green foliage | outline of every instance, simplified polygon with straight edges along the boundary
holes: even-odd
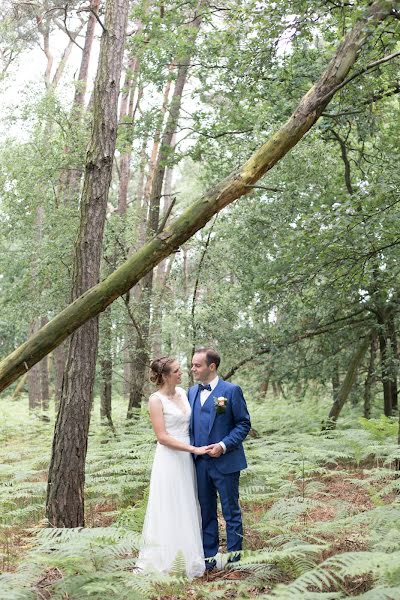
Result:
[[[396,436],[398,429],[398,425],[394,418],[390,418],[383,415],[381,415],[379,419],[370,419],[360,418],[360,422],[363,428],[364,428],[373,435],[375,439],[384,439],[390,436]]]

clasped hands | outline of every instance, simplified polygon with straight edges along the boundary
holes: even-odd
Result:
[[[207,446],[195,447],[194,448],[193,453],[197,455],[201,455],[208,454],[210,457],[217,458],[223,454],[223,450],[222,446],[218,443],[214,443]]]

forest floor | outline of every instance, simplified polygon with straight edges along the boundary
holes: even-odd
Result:
[[[400,599],[400,523],[399,482],[394,464],[399,453],[396,443],[397,424],[395,419],[373,419],[368,422],[359,418],[359,407],[349,408],[341,420],[337,431],[321,434],[320,425],[330,401],[279,402],[269,399],[250,406],[253,430],[245,444],[249,467],[241,476],[241,503],[244,521],[244,550],[241,562],[231,568],[220,568],[190,582],[180,575],[183,567],[177,559],[175,574],[170,577],[132,574],[146,506],[146,496],[154,448],[153,434],[146,413],[127,424],[124,418],[124,404],[117,398],[114,404],[115,436],[93,416],[88,449],[86,496],[86,530],[48,530],[44,517],[47,470],[50,456],[54,416],[48,424],[35,415],[28,415],[26,398],[16,401],[5,398],[0,401],[1,426],[0,519],[0,600],[57,598],[76,600],[83,598],[132,600],[136,598],[180,599],[273,597],[278,598],[387,598]],[[224,523],[220,516],[222,566],[226,561]]]

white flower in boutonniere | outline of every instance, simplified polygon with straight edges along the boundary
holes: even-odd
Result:
[[[221,414],[226,412],[226,407],[228,400],[226,397],[219,396],[221,397],[214,397],[214,404],[216,411],[217,414]]]

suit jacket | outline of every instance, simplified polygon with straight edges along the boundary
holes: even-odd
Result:
[[[220,378],[217,385],[211,393],[211,398],[223,396],[227,398],[226,411],[217,415],[214,403],[211,410],[208,437],[208,444],[223,442],[226,447],[226,453],[217,458],[210,458],[221,473],[227,474],[245,469],[247,464],[242,443],[246,437],[251,427],[250,418],[241,388],[237,385],[225,381]],[[197,383],[189,389],[188,397],[192,411],[190,426],[190,438],[192,446],[194,441],[194,401],[200,402],[199,387]]]

